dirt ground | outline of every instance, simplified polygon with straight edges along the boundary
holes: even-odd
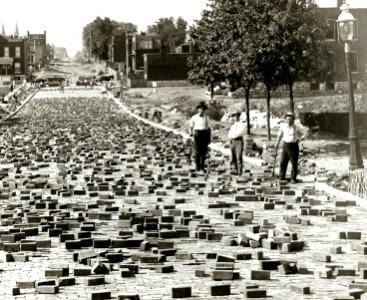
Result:
[[[206,92],[206,88],[189,86],[190,87],[159,87],[155,89],[151,88],[133,88],[124,92],[124,102],[138,113],[151,117],[155,110],[162,111],[162,124],[188,132],[189,118],[198,102],[203,100],[210,103],[210,98]],[[347,172],[349,167],[349,139],[326,133],[310,132],[308,139],[303,143],[305,168],[309,169],[309,165],[316,165],[316,170],[322,169],[340,174]],[[347,107],[347,95],[337,94],[339,95],[302,98],[295,98],[295,104],[296,112],[311,111],[315,112],[328,111],[345,111]],[[269,143],[266,128],[256,126],[251,129],[251,137],[256,145],[266,148],[270,148],[275,144],[277,131],[277,123],[284,114],[284,112],[289,110],[289,102],[287,98],[282,99],[274,98],[271,103],[271,108],[274,126],[271,130],[272,139]],[[50,67],[46,72],[62,72],[69,75],[71,83],[75,82],[79,75],[95,74],[104,69],[103,65],[98,63],[82,65],[75,63],[66,63]],[[224,113],[229,112],[236,108],[245,109],[245,98],[232,98],[225,95],[216,95],[214,99],[223,109]],[[212,121],[214,143],[225,143],[231,120],[219,122]],[[355,94],[356,112],[367,111],[367,95],[361,94]],[[266,99],[250,99],[251,110],[266,112]],[[367,141],[360,140],[362,157],[367,158]],[[367,162],[365,158],[363,165],[367,166]]]
[[[162,111],[163,118],[162,123],[186,131],[188,131],[189,117],[178,110],[185,111],[195,106],[196,103],[203,100],[210,103],[210,99],[206,93],[206,89],[197,87],[183,87],[173,88],[159,88],[155,91],[150,88],[130,89],[126,94],[125,103],[132,107],[136,112],[143,112],[151,115],[155,109]],[[310,132],[308,138],[303,144],[306,166],[310,164],[316,164],[316,170],[323,169],[327,171],[342,174],[348,171],[349,167],[349,142],[347,138],[343,138],[329,133]],[[271,131],[272,139],[269,143],[267,136],[267,128],[251,128],[251,137],[257,145],[261,146],[270,147],[275,144],[278,129],[275,126]],[[244,107],[244,99],[234,99],[224,96],[215,96],[214,100],[219,101],[223,108],[224,112],[232,111],[234,107]],[[218,138],[217,142],[224,143],[230,125],[230,121],[223,122],[213,122],[215,125],[214,135]],[[273,116],[281,111],[287,110],[287,99],[273,99],[273,103],[276,103]],[[304,108],[310,106],[310,99],[296,99],[296,106]],[[254,108],[265,107],[265,99],[253,99],[251,106]],[[362,140],[360,141],[362,157],[367,158],[367,141]],[[337,95],[339,104],[343,96]],[[334,100],[330,97],[329,100],[333,106]],[[318,103],[323,108],[329,105]],[[364,165],[367,166],[367,160],[364,158]],[[321,101],[320,99],[313,99],[314,102]],[[329,101],[323,97],[322,102]],[[302,110],[298,107],[298,111]]]

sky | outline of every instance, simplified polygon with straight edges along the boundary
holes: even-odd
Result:
[[[66,47],[69,56],[73,57],[77,51],[82,50],[82,35],[83,27],[94,20],[98,16],[102,18],[106,17],[119,22],[130,22],[138,26],[138,31],[145,31],[148,25],[152,25],[163,17],[182,17],[187,21],[189,25],[192,25],[194,20],[200,19],[202,10],[205,9],[208,0],[90,0],[64,0],[60,1],[50,0],[17,0],[16,2],[12,1],[2,1],[0,13],[0,21],[4,26],[6,35],[14,34],[17,23],[20,36],[26,36],[28,31],[32,34],[42,33],[46,30],[46,38],[48,43],[57,47]],[[350,0],[346,2],[349,3],[351,8],[367,8],[367,0]],[[335,7],[337,0],[315,0],[320,7]]]

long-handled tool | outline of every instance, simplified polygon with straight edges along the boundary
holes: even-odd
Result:
[[[276,176],[275,175],[275,167],[276,161],[278,150],[278,145],[277,145],[275,150],[275,154],[272,169],[272,177]]]

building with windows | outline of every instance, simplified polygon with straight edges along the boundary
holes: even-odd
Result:
[[[6,36],[0,35],[0,83],[4,84],[9,82],[13,80],[17,81],[21,81],[27,77],[28,71],[28,50],[27,39],[22,37],[14,36]]]
[[[345,59],[344,44],[339,44],[338,39],[337,25],[336,21],[340,13],[340,7],[344,2],[341,0],[337,0],[335,3],[335,7],[319,8],[321,15],[326,19],[330,26],[329,25],[330,30],[327,34],[327,39],[326,41],[330,50],[330,60],[328,61],[328,65],[334,75],[332,81],[325,84],[325,89],[345,90],[347,89],[345,65]],[[366,70],[367,62],[367,8],[350,8],[350,11],[356,20],[358,21],[355,23],[354,34],[355,43],[352,44],[351,59],[351,66],[352,78],[355,88],[358,88],[364,80]]]
[[[135,74],[144,71],[144,54],[160,53],[162,52],[161,41],[160,37],[156,35],[148,35],[144,33],[139,34],[129,34],[126,39],[126,64],[127,74]]]
[[[115,70],[116,70],[117,74],[121,74],[121,72],[126,73],[126,64],[127,56],[126,49],[127,45],[126,40],[126,33],[121,33],[119,34],[113,35],[109,43],[109,60],[108,65]]]
[[[28,30],[27,34],[28,54],[28,64],[34,69],[32,70],[37,70],[41,68],[45,65],[47,61],[46,46],[47,45],[46,40],[46,32],[45,30],[43,34],[30,34]]]

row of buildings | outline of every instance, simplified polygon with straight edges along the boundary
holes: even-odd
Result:
[[[17,25],[13,35],[6,35],[3,25],[0,37],[0,84],[6,84],[13,80],[17,81],[21,81],[31,76],[32,72],[44,66],[52,53],[47,53],[46,48],[47,45],[46,40],[46,32],[39,34],[32,34],[28,32],[26,36],[19,36],[19,31]]]
[[[138,87],[151,86],[154,84],[163,85],[167,83],[171,85],[176,84],[185,84],[186,82],[188,69],[186,63],[188,57],[196,54],[190,45],[186,44],[182,45],[176,49],[175,53],[167,53],[165,45],[162,44],[160,38],[154,35],[138,34],[129,34],[121,33],[112,37],[109,46],[109,59],[108,64],[117,71],[117,75],[123,73],[128,79],[128,85]],[[325,17],[326,21],[332,25],[330,30],[327,35],[327,41],[330,51],[330,61],[327,63],[334,76],[330,82],[315,82],[299,83],[294,86],[295,93],[300,92],[306,92],[312,90],[338,90],[346,88],[346,80],[344,47],[338,43],[338,37],[336,21],[340,13],[340,7],[343,3],[343,0],[335,0],[335,7],[319,8],[321,15]],[[365,80],[365,75],[367,63],[367,8],[355,8],[349,10],[358,21],[356,31],[356,36],[357,42],[353,45],[351,54],[352,62],[351,66],[353,81],[356,87],[360,87]],[[286,90],[286,87],[280,88]]]

